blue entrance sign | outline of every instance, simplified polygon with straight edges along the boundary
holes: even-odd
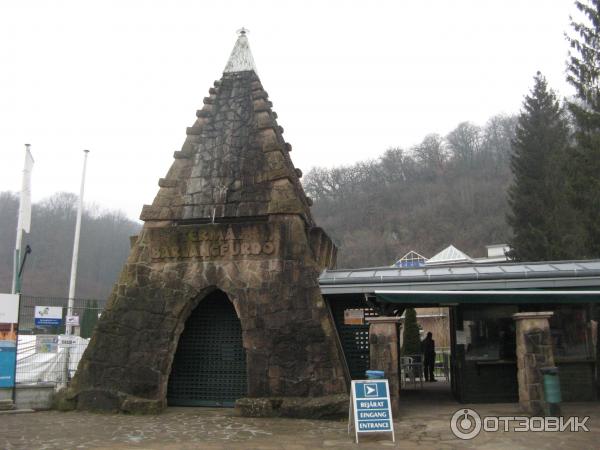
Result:
[[[358,433],[388,432],[392,432],[392,440],[395,442],[388,381],[386,380],[352,380],[351,395],[350,416],[353,412],[353,421],[349,416],[349,433],[352,422],[354,426],[356,442],[358,443]]]

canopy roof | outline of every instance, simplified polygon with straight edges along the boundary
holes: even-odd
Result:
[[[323,294],[348,293],[372,293],[383,290],[500,290],[523,289],[549,289],[600,288],[600,260],[587,260],[585,261],[569,261],[522,263],[482,264],[472,264],[411,268],[384,267],[347,270],[330,270],[323,272],[319,279],[321,290]]]
[[[389,303],[412,304],[479,304],[484,303],[517,304],[524,303],[528,304],[561,303],[600,303],[600,290],[515,290],[439,291],[415,291],[411,290],[397,291],[387,291],[375,291],[376,298],[380,301]]]

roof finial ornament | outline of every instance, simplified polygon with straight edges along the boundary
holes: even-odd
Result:
[[[256,74],[256,68],[250,49],[247,36],[249,30],[243,27],[237,31],[238,37],[229,59],[224,70],[224,73],[240,72],[245,71],[254,71]]]

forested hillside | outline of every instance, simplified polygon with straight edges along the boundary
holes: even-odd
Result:
[[[386,151],[379,159],[360,162],[349,166],[330,168],[314,168],[304,177],[304,186],[308,195],[314,199],[313,213],[318,224],[325,229],[339,246],[338,267],[357,267],[390,265],[407,251],[414,250],[429,258],[451,243],[471,256],[485,256],[485,245],[506,242],[510,236],[510,230],[506,222],[507,205],[507,188],[511,181],[510,156],[516,121],[513,116],[494,116],[482,127],[466,122],[460,124],[445,137],[434,134],[426,136],[420,144],[410,149],[393,148]]]
[[[510,161],[510,141],[514,137],[515,117],[496,116],[482,128],[465,121],[445,137],[433,134],[426,136],[420,144],[410,149],[391,148],[377,159],[335,168],[314,168],[304,178],[305,190],[314,200],[313,212],[318,224],[328,232],[340,247],[338,267],[357,267],[389,265],[411,249],[429,257],[451,243],[472,256],[483,256],[487,244],[506,242],[509,237],[509,228],[506,222],[507,206],[507,188],[511,180]],[[57,193],[33,206],[31,232],[24,240],[34,250],[27,260],[22,292],[31,295],[67,297],[76,213],[77,196],[69,193]],[[76,297],[107,298],[129,252],[129,236],[137,233],[141,226],[118,212],[101,210],[97,207],[87,207],[83,217]],[[9,292],[12,274],[12,263],[19,196],[13,193],[0,193],[0,292]]]
[[[67,297],[68,293],[76,214],[77,195],[67,193],[58,193],[32,206],[31,234],[25,236],[23,247],[28,243],[32,248],[32,252],[28,257],[25,267],[22,292],[26,295]],[[92,298],[103,299],[107,297],[118,275],[129,252],[129,236],[137,233],[141,225],[129,220],[123,213],[112,211],[103,211],[96,207],[88,207],[83,213],[78,269],[76,296],[82,298]],[[3,191],[0,195],[0,292],[10,292],[18,206],[18,194]]]

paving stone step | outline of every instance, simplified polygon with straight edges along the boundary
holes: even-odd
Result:
[[[3,415],[12,415],[16,414],[33,413],[36,411],[32,409],[13,409],[11,410],[0,410],[0,416]]]
[[[7,399],[5,400],[0,400],[0,411],[5,411],[14,409],[14,405],[11,399]]]

